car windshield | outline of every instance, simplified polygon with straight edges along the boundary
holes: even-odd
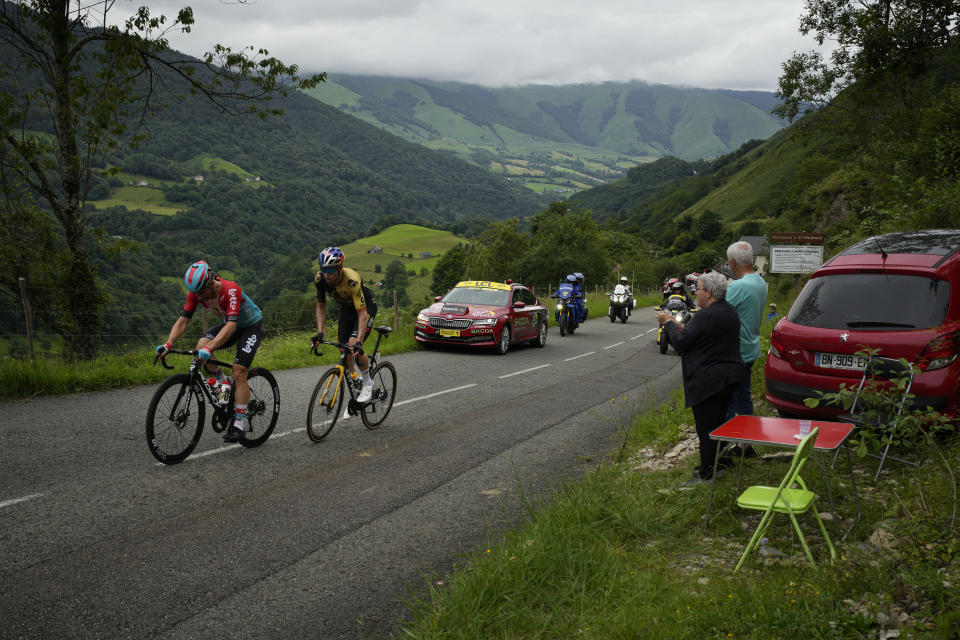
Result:
[[[441,301],[445,303],[477,304],[499,306],[507,306],[509,293],[508,290],[467,287],[457,287],[448,292]]]
[[[787,319],[796,324],[819,328],[885,331],[924,329],[939,326],[944,320],[950,300],[949,282],[926,277],[877,273],[857,274],[842,274],[812,278],[804,287],[790,311]]]

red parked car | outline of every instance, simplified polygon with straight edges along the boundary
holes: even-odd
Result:
[[[415,338],[419,343],[493,347],[499,354],[505,354],[513,343],[528,342],[533,346],[542,347],[546,344],[548,322],[546,308],[527,287],[513,282],[503,283],[487,281],[463,281],[456,284],[445,296],[435,298],[436,303],[418,313],[415,328]]]
[[[866,361],[855,353],[865,347],[881,349],[879,355],[907,360],[920,368],[911,391],[916,397],[913,403],[957,416],[960,371],[960,230],[924,230],[891,233],[866,239],[840,253],[814,272],[785,318],[779,321],[772,332],[770,350],[765,364],[766,400],[783,414],[830,418],[840,413],[840,408],[820,406],[811,410],[802,403],[805,398],[816,397],[816,391],[836,391],[841,383],[858,384]]]

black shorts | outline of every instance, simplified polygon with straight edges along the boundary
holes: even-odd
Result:
[[[357,311],[354,307],[347,305],[340,305],[338,321],[338,342],[343,343],[347,343],[350,339],[359,336],[358,327],[359,315]],[[377,310],[377,305],[368,298],[366,309],[368,316],[363,342],[369,337]]]
[[[234,363],[249,369],[262,339],[262,320],[246,327],[238,328],[227,342],[218,348],[225,349],[237,344],[237,348]],[[214,340],[226,323],[220,323],[206,331],[202,337]]]

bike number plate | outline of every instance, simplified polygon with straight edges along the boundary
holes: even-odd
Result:
[[[816,352],[815,355],[815,363],[818,367],[836,369],[862,371],[867,367],[868,358],[856,355]]]
[[[439,329],[438,332],[440,336],[449,337],[460,337],[460,330],[443,329]]]

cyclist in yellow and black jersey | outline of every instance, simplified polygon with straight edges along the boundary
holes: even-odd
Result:
[[[328,247],[317,257],[321,269],[314,277],[317,293],[316,318],[318,332],[312,340],[317,341],[323,340],[326,321],[326,297],[328,293],[339,303],[338,334],[338,342],[352,345],[362,345],[372,328],[377,310],[377,306],[369,289],[363,285],[362,279],[355,270],[343,267],[344,255],[340,247]],[[369,375],[369,360],[362,350],[356,355],[356,362],[361,374],[363,385],[357,401],[362,403],[371,399],[373,382]],[[347,369],[353,369],[354,356],[347,354]]]

